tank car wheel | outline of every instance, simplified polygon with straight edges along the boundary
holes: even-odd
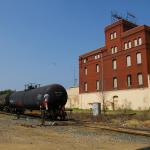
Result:
[[[0,111],[3,111],[4,108],[2,107],[0,107]]]

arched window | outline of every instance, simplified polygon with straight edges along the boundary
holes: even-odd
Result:
[[[138,39],[138,44],[141,45],[142,45],[142,38],[140,36]]]
[[[124,45],[125,50],[128,49],[128,44],[126,42]]]
[[[130,40],[128,43],[128,48],[132,48],[132,44]]]
[[[112,62],[112,66],[115,71],[117,68],[117,61],[114,59]]]
[[[96,90],[98,91],[100,88],[100,84],[99,80],[96,80]]]
[[[141,64],[142,62],[141,53],[137,53],[136,56],[137,64]]]
[[[138,81],[138,85],[143,85],[143,77],[142,73],[138,73],[137,75]]]
[[[99,64],[96,64],[96,72],[99,72]]]
[[[113,88],[117,88],[118,87],[117,78],[115,76],[113,79]]]
[[[84,84],[84,91],[87,92],[87,90],[88,86],[86,82]]]
[[[87,68],[87,67],[85,67],[84,72],[86,76],[88,71]]]
[[[131,87],[132,83],[132,79],[131,75],[127,75],[127,86],[130,87]]]
[[[128,56],[126,57],[127,67],[131,66],[131,56]]]

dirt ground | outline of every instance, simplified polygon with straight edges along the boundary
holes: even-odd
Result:
[[[131,150],[150,149],[150,138],[146,137],[136,136],[125,134],[108,131],[106,131],[95,129],[86,128],[82,126],[78,126],[73,123],[69,123],[65,124],[62,123],[60,124],[56,122],[54,126],[52,126],[52,122],[46,122],[46,126],[39,126],[40,122],[38,119],[22,118],[18,120],[13,116],[8,116],[0,113],[0,150],[42,150],[83,150],[83,149],[88,150]]]

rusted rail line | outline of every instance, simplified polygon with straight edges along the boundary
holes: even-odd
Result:
[[[70,125],[77,126],[83,126],[90,129],[90,128],[93,129],[98,130],[98,129],[110,131],[123,133],[135,135],[139,136],[143,136],[150,137],[150,129],[149,131],[141,130],[132,129],[126,128],[116,127],[112,127],[104,125],[98,124],[92,124],[94,123],[87,121],[89,122],[85,122],[80,120],[69,119],[68,122],[70,121],[75,122],[70,124]],[[20,118],[24,118],[31,117],[31,119],[36,118],[40,118],[40,115],[35,114],[37,115],[32,114],[28,113],[30,114],[26,114],[20,115]],[[0,110],[0,114],[10,115],[18,117],[16,116],[18,115],[14,114],[5,112],[1,111]],[[60,124],[58,123],[56,124],[59,125],[61,126],[63,121],[60,121],[61,122]],[[68,124],[64,123],[67,125],[69,125],[69,122]],[[57,123],[58,122],[59,122],[58,120]]]
[[[150,137],[150,131],[142,130],[132,129],[126,128],[116,127],[112,127],[104,125],[94,125],[91,123],[85,123],[84,126],[88,128],[94,129],[98,129],[111,131],[123,133],[135,135],[139,136],[143,136]]]

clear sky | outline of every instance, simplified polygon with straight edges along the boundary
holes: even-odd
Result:
[[[54,83],[59,83],[63,85],[67,88],[73,86],[74,80],[74,72],[77,79],[78,79],[78,61],[79,55],[95,49],[104,46],[104,27],[111,23],[111,10],[115,10],[124,15],[128,11],[137,16],[137,23],[150,25],[150,0],[74,0],[0,0],[0,90],[8,89],[9,88],[19,90],[24,89],[24,84],[30,82],[39,83],[43,85]]]

